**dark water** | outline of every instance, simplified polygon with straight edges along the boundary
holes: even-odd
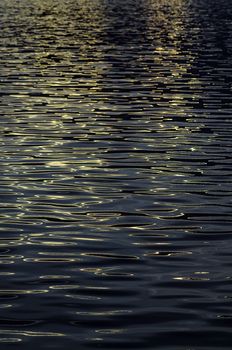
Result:
[[[56,0],[0,0],[1,31],[0,35],[1,149],[0,198],[1,204],[0,260],[0,349],[79,349],[142,349],[190,350],[232,349],[232,289],[231,270],[232,226],[231,209],[232,97],[232,2],[228,0]]]

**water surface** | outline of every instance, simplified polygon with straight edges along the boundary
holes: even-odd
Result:
[[[93,0],[0,0],[1,33],[0,38],[1,151],[0,196],[1,207],[0,248],[0,348],[30,350],[34,348],[79,350],[110,349],[220,350],[232,348],[231,329],[232,322],[231,249],[232,143],[231,139],[232,25],[232,3],[228,0]]]

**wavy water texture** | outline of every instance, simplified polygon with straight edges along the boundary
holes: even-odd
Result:
[[[2,281],[0,291],[0,348],[6,350],[16,348],[25,350],[38,349],[137,349],[196,350],[231,349],[232,299],[231,272],[231,197],[232,143],[231,139],[232,27],[232,6],[230,0],[56,0],[0,0],[1,31],[0,38],[1,151],[0,196],[0,274]]]

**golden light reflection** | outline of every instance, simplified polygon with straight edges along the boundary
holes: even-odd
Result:
[[[198,276],[200,277],[192,276],[184,276],[180,277],[176,277],[172,278],[175,280],[186,281],[207,281],[211,279],[209,278],[202,277]]]
[[[125,328],[121,329],[118,329],[114,328],[112,329],[103,329],[95,330],[96,333],[104,334],[108,335],[107,334],[111,335],[109,334],[121,334],[125,332],[126,330]]]
[[[0,291],[0,295],[2,294],[7,295],[5,294],[15,295],[19,295],[23,294],[21,295],[28,294],[40,294],[47,293],[50,291],[45,289],[43,290],[17,290],[17,289],[15,290],[11,289],[5,290],[7,289],[1,289]]]
[[[32,331],[22,330],[6,329],[2,329],[1,331],[0,329],[0,334],[8,334],[8,333],[12,335],[17,335],[29,337],[54,337],[65,336],[65,334],[64,333],[52,332],[40,332]]]

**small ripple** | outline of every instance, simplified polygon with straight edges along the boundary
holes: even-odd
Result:
[[[186,255],[190,255],[193,253],[189,251],[157,251],[155,252],[146,254],[146,256],[153,257],[173,257]]]

